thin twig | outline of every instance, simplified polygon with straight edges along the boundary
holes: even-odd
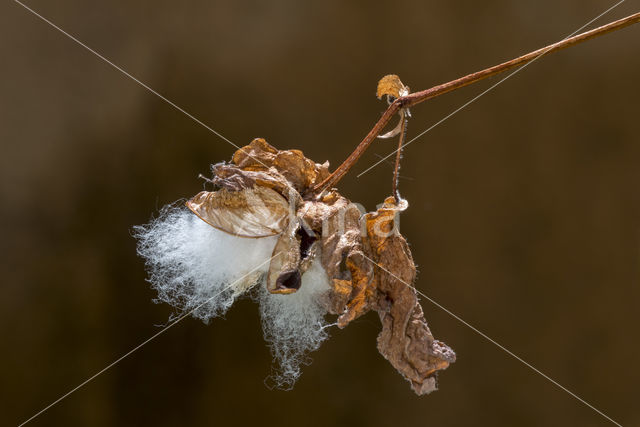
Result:
[[[317,194],[331,187],[335,186],[357,161],[380,133],[390,120],[400,109],[411,107],[424,101],[471,84],[529,62],[541,56],[569,47],[610,32],[618,30],[636,23],[640,22],[640,12],[594,29],[563,40],[514,59],[425,90],[397,98],[387,109],[371,130],[343,163],[331,174],[324,180],[313,188],[311,192]]]
[[[399,171],[400,167],[400,163],[402,156],[402,148],[404,144],[408,122],[408,116],[405,111],[403,111],[401,121],[401,129],[399,137],[398,147],[396,155],[393,178],[392,189],[392,193],[397,203],[401,202],[400,201],[400,195],[398,189]]]
[[[415,179],[414,177],[402,175],[400,173],[398,176],[399,181],[401,179],[412,181],[416,180]],[[394,166],[394,162],[385,159],[384,162],[389,165]],[[375,156],[379,159],[383,159],[384,156],[378,153],[374,153]]]

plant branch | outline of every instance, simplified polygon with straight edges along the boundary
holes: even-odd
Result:
[[[539,57],[580,43],[605,34],[631,25],[640,22],[640,12],[594,29],[563,40],[519,57],[494,66],[428,89],[397,98],[387,109],[371,130],[343,163],[331,174],[327,178],[312,189],[312,193],[319,193],[335,185],[343,177],[362,155],[391,119],[400,109],[410,107],[432,98],[479,81],[527,63]]]

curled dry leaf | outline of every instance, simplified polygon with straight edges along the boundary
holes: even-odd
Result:
[[[415,291],[412,285],[416,275],[416,269],[406,240],[400,235],[395,226],[397,215],[409,205],[403,200],[397,205],[394,197],[389,197],[375,213],[369,213],[365,217],[369,247],[376,265],[374,275],[377,280],[377,301],[371,305],[378,311],[383,326],[383,330],[378,337],[378,348],[381,354],[391,362],[393,366],[409,380],[415,392],[420,395],[436,390],[436,373],[455,361],[455,353],[444,343],[434,340],[426,321]]]
[[[379,80],[376,95],[380,100],[383,96],[387,96],[387,101],[390,105],[397,98],[408,95],[410,90],[408,86],[405,86],[397,75],[387,75]],[[401,133],[403,125],[403,120],[400,120],[396,126],[391,130],[383,134],[378,136],[378,138],[383,139],[391,138]],[[399,111],[400,117],[411,117],[410,112],[408,108],[403,108]]]
[[[187,206],[204,221],[225,232],[246,237],[258,237],[279,234],[266,278],[266,289],[273,294],[294,294],[300,290],[302,277],[314,260],[319,261],[329,280],[329,290],[319,297],[327,312],[338,316],[337,324],[342,329],[355,319],[371,310],[377,311],[382,323],[382,330],[378,338],[378,350],[411,384],[415,392],[420,395],[436,390],[436,373],[455,361],[455,353],[444,344],[434,339],[426,322],[413,285],[416,271],[408,245],[395,226],[397,217],[408,205],[403,199],[398,203],[391,197],[375,212],[364,214],[334,188],[317,195],[310,190],[328,176],[328,164],[318,164],[308,159],[298,150],[277,150],[262,139],[256,139],[235,153],[231,163],[214,164],[212,182],[218,190],[211,192],[202,192],[187,202]],[[386,76],[377,90],[383,94],[397,93],[404,87],[396,76]]]
[[[407,95],[409,92],[409,88],[405,86],[397,75],[387,75],[379,80],[377,88],[376,96],[380,99],[385,95],[395,98]]]

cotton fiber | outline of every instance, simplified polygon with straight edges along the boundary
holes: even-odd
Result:
[[[291,389],[301,372],[301,365],[306,363],[307,354],[312,351],[317,350],[323,341],[328,338],[326,318],[327,311],[324,302],[330,289],[327,274],[317,258],[303,275],[300,289],[292,294],[270,294],[263,285],[259,289],[259,301],[265,340],[269,343],[276,363],[270,381],[278,388]]]
[[[134,227],[134,235],[138,240],[138,254],[146,260],[150,282],[159,295],[156,301],[169,303],[181,313],[189,313],[205,322],[222,315],[230,308],[236,298],[256,287],[251,294],[259,303],[264,336],[272,351],[276,363],[269,381],[278,388],[291,388],[299,376],[308,352],[316,350],[327,337],[325,316],[327,312],[323,304],[330,289],[328,279],[319,259],[314,260],[308,270],[303,274],[300,289],[293,294],[272,294],[267,291],[265,278],[278,236],[255,238],[238,237],[219,230],[206,223],[186,208],[169,206],[162,209],[158,218],[146,225]]]
[[[269,261],[278,236],[255,239],[234,236],[219,230],[204,222],[185,207],[177,207],[169,206],[162,209],[159,217],[148,224],[134,228],[135,236],[138,240],[138,254],[146,260],[150,283],[158,292],[157,301],[169,303],[183,313],[193,311],[192,315],[206,322],[210,319],[224,314],[233,303],[236,298],[260,281],[269,267]]]

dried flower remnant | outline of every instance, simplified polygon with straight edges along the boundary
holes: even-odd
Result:
[[[328,315],[337,315],[337,324],[341,328],[372,309],[379,313],[383,328],[378,340],[378,350],[411,384],[416,393],[423,394],[436,389],[436,374],[456,359],[454,353],[443,344],[434,340],[425,320],[414,289],[402,282],[413,283],[415,268],[407,243],[394,226],[396,215],[407,207],[407,201],[389,198],[379,210],[365,215],[334,188],[318,194],[310,190],[329,175],[328,164],[318,164],[308,159],[298,150],[277,150],[262,139],[256,139],[235,153],[230,163],[212,165],[214,191],[199,193],[186,203],[191,212],[181,208],[166,208],[163,216],[148,226],[138,227],[139,254],[147,259],[153,285],[159,292],[159,299],[185,310],[196,306],[243,274],[216,276],[215,271],[221,268],[248,271],[240,251],[246,249],[253,260],[259,255],[271,260],[269,266],[198,309],[194,314],[205,320],[224,313],[237,297],[260,285],[253,293],[259,301],[265,335],[277,363],[274,379],[277,386],[287,388],[293,385],[308,352],[316,350],[327,337]],[[202,226],[209,227],[211,233],[226,235],[228,245],[215,247],[208,245]],[[223,265],[215,260],[217,256],[224,257],[229,250],[235,251],[237,257]],[[392,271],[400,280],[384,271]]]

